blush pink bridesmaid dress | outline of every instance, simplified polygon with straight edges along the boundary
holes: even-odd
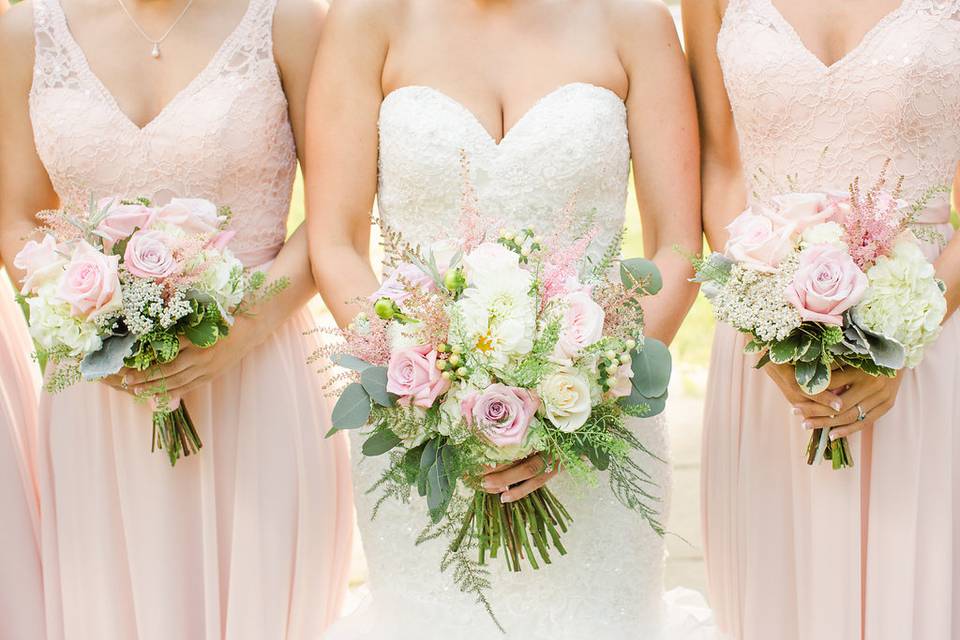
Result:
[[[4,273],[0,272],[0,511],[3,515],[0,527],[0,638],[42,640],[45,636],[42,578],[39,549],[39,509],[35,468],[38,376],[29,359],[32,348],[22,313],[14,303],[14,293]]]
[[[807,467],[803,456],[808,435],[773,382],[742,353],[744,339],[727,326],[717,328],[705,414],[703,474],[705,544],[711,601],[722,628],[734,638],[750,640],[942,640],[960,637],[960,403],[960,320],[954,315],[920,367],[906,373],[895,408],[868,435],[853,437],[855,469],[835,472],[827,466]],[[730,0],[716,44],[737,129],[748,192],[767,196],[794,174],[800,190],[828,187],[844,190],[856,175],[871,183],[889,157],[893,176],[904,175],[904,197],[914,202],[932,187],[950,185],[960,159],[960,0],[907,0],[875,26],[855,49],[829,68],[813,54],[770,0]],[[946,194],[933,199],[920,220],[950,238],[949,206]],[[927,248],[931,260],[942,250],[931,244]]]
[[[304,308],[232,370],[185,398],[205,445],[201,452],[171,467],[162,453],[150,454],[151,420],[148,406],[102,384],[81,383],[58,395],[41,397],[38,462],[47,617],[49,640],[302,640],[317,637],[339,612],[350,558],[352,501],[346,443],[342,438],[324,439],[330,423],[320,378],[306,362],[314,347],[312,318]],[[36,57],[30,108],[37,148],[63,206],[84,209],[90,196],[145,195],[160,203],[172,196],[201,197],[233,207],[234,251],[248,267],[269,263],[282,247],[297,162],[285,96],[273,57],[272,22],[276,0],[251,0],[245,15],[204,70],[142,129],[126,117],[90,67],[70,31],[58,0],[35,0]]]

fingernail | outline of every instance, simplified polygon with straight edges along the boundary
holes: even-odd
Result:
[[[842,402],[838,400],[831,403],[831,407],[835,410],[837,411],[841,410],[842,406]]]
[[[482,480],[482,485],[484,489],[490,491],[494,490],[496,486],[493,482],[487,479]]]
[[[829,440],[834,441],[841,437],[840,434],[835,431],[831,431],[829,435]]]
[[[797,407],[793,407],[791,411],[793,415],[798,416],[802,415],[802,411],[798,408]]]
[[[124,375],[122,379],[122,383],[125,385],[129,385],[131,381],[131,379],[129,375]]]
[[[501,495],[501,503],[509,503],[513,501],[513,498],[508,493],[504,493],[502,494]]]
[[[805,420],[802,423],[803,428],[808,429],[812,429],[814,424],[810,421]]]

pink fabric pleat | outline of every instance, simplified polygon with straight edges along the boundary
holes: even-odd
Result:
[[[859,613],[847,611],[847,603],[860,603],[860,467],[836,473],[827,465],[807,466],[804,454],[809,435],[767,373],[753,369],[755,357],[743,355],[744,339],[726,325],[719,325],[715,336],[705,410],[702,471],[703,517],[710,598],[721,629],[733,637],[754,640],[853,640],[860,637]],[[855,461],[860,453],[859,436],[850,441]]]
[[[330,425],[319,376],[305,363],[316,342],[304,334],[314,326],[305,309],[230,371],[184,399],[204,443],[202,451],[171,468],[163,452],[150,453],[151,425],[149,407],[99,383],[83,383],[41,401],[40,481],[43,510],[43,548],[51,640],[296,640],[318,637],[339,612],[347,580],[352,528],[352,500],[347,449],[343,437],[324,439]]]
[[[29,358],[32,348],[23,317],[14,302],[14,293],[4,273],[0,272],[0,515],[0,634],[1,639],[40,640],[45,637],[42,578],[39,550],[39,510],[34,462],[36,447],[36,396],[37,378]]]

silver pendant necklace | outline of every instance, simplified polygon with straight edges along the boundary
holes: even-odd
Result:
[[[155,40],[148,35],[142,28],[130,12],[122,0],[117,0],[123,11],[138,32],[146,41],[152,45],[150,56],[156,60],[160,60],[161,52],[160,46],[184,17],[192,5],[195,0],[189,0],[182,11],[167,30],[160,38]]]

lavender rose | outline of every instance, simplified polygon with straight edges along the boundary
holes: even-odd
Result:
[[[858,304],[863,298],[868,285],[868,278],[855,263],[845,248],[832,244],[812,245],[800,253],[799,266],[793,281],[785,291],[786,298],[797,309],[804,320],[842,326],[844,312]]]
[[[464,418],[469,426],[476,426],[483,435],[496,447],[509,447],[523,444],[533,418],[540,406],[540,399],[529,390],[496,383],[486,388],[482,393],[471,393],[461,401],[461,408]]]

